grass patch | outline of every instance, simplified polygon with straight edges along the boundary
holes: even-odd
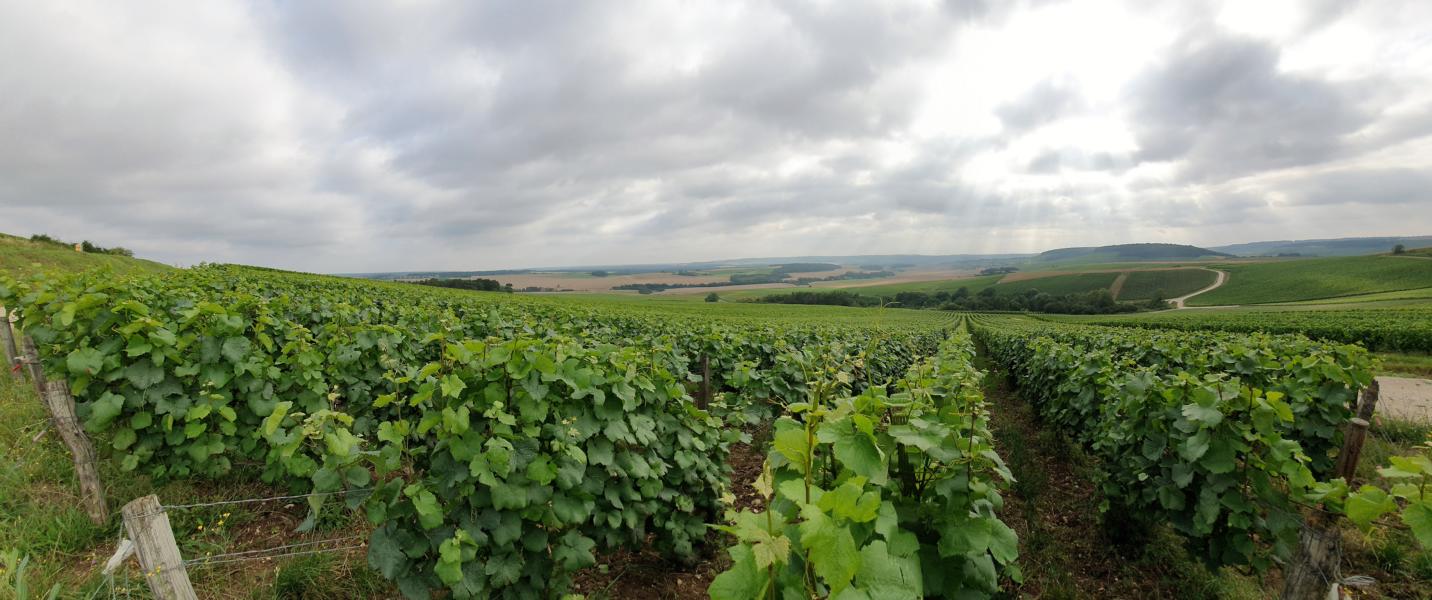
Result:
[[[34,242],[26,239],[0,233],[0,272],[17,278],[37,271],[48,270],[74,272],[107,267],[121,274],[152,274],[173,270],[170,266],[147,260],[114,255],[78,252],[68,247]]]
[[[123,472],[105,454],[106,439],[94,438],[98,463],[112,517],[105,525],[92,524],[82,506],[68,451],[48,427],[46,412],[28,381],[0,374],[0,443],[0,553],[10,552],[29,559],[25,578],[31,591],[44,592],[59,584],[62,598],[108,598],[111,594],[148,596],[136,562],[132,561],[108,581],[98,571],[114,550],[122,529],[120,507],[131,499],[155,492],[166,505],[274,496],[287,492],[258,482],[254,469],[240,470],[220,481],[188,479],[156,484],[145,477]],[[337,598],[398,597],[398,593],[368,567],[362,549],[345,553],[317,555],[306,564],[289,567],[304,557],[192,567],[189,574],[200,598]],[[305,503],[276,505],[269,503],[170,511],[171,524],[185,559],[243,550],[270,548],[299,541],[366,536],[368,527],[360,515],[330,507],[316,532],[300,537],[291,532],[307,513]],[[6,598],[7,590],[0,586],[0,599]]]
[[[1377,374],[1382,375],[1404,375],[1420,377],[1432,377],[1432,355],[1424,353],[1408,353],[1378,352],[1377,356],[1381,362],[1381,369]]]

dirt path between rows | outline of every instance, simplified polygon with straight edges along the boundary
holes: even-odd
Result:
[[[1376,413],[1381,416],[1422,423],[1432,423],[1432,380],[1418,378],[1384,376],[1378,377],[1379,393]]]
[[[681,564],[664,558],[649,547],[639,550],[621,550],[598,557],[598,565],[574,573],[573,593],[585,594],[590,600],[705,600],[709,598],[708,589],[713,579],[731,565],[726,549],[733,541],[727,534],[712,530],[707,537],[704,557],[692,564]],[[769,424],[748,430],[753,439],[751,443],[733,443],[727,462],[731,469],[731,493],[736,498],[732,510],[764,511],[765,498],[754,488],[754,483],[761,473],[766,459],[762,449],[770,433]]]
[[[1189,294],[1168,300],[1173,303],[1176,309],[1186,309],[1185,302],[1192,297],[1211,291],[1221,286],[1228,280],[1228,272],[1211,269],[1204,269],[1216,273],[1217,277],[1214,283],[1209,286]]]
[[[1013,389],[1011,382],[981,355],[976,364],[989,373],[985,388],[996,449],[1017,480],[1004,495],[1004,504],[999,517],[1019,535],[1019,564],[1024,574],[1024,584],[1004,583],[1010,598],[1093,598],[1112,599],[1183,598],[1207,582],[1198,580],[1191,571],[1189,558],[1169,556],[1182,552],[1163,540],[1143,546],[1127,540],[1142,537],[1120,528],[1107,526],[1097,507],[1104,498],[1093,479],[1094,464],[1088,456],[1037,416],[1032,406]]]

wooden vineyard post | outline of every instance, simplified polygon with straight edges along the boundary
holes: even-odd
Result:
[[[67,383],[62,381],[47,382],[43,399],[51,417],[51,422],[57,430],[72,455],[76,476],[80,486],[85,506],[91,520],[99,526],[108,522],[108,510],[102,485],[99,477],[92,443],[77,420],[74,403]]]
[[[45,378],[36,345],[31,337],[27,335],[23,337],[21,355],[21,359],[30,375],[32,382],[35,386],[38,394],[42,396],[45,392]]]
[[[1328,589],[1339,581],[1338,570],[1341,536],[1335,518],[1321,511],[1312,516],[1302,529],[1296,554],[1288,570],[1282,595],[1283,600],[1319,600],[1329,597]],[[1343,478],[1351,488],[1368,427],[1378,401],[1379,387],[1375,379],[1363,392],[1356,416],[1350,420],[1344,438],[1344,444],[1339,454],[1334,476]]]
[[[136,552],[149,587],[154,597],[160,600],[198,600],[187,574],[167,516],[155,495],[148,495],[132,501],[124,506],[122,511],[127,535],[135,544]]]
[[[1350,420],[1344,439],[1344,445],[1339,454],[1334,477],[1342,477],[1351,486],[1368,428],[1378,402],[1380,393],[1379,382],[1374,378],[1370,385],[1362,391],[1356,417]]]
[[[702,382],[701,393],[697,403],[698,408],[703,410],[707,409],[712,398],[711,372],[708,354],[703,353],[701,357],[702,377]]]
[[[0,309],[0,346],[3,346],[5,358],[4,368],[8,371],[17,379],[22,379],[23,375],[16,369],[19,358],[19,354],[15,343],[13,330],[10,323],[10,315],[8,310]]]

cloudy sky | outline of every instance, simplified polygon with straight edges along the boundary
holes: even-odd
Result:
[[[806,254],[1017,252],[1070,246],[1161,240],[1209,245],[1271,239],[1432,233],[1432,2],[1308,0],[1207,2],[802,1],[622,2],[233,2],[0,2],[0,231],[118,244],[164,262],[232,261],[329,272],[644,262]]]

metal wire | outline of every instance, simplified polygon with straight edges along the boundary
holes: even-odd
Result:
[[[290,549],[363,539],[363,536],[350,536],[350,537],[326,539],[285,545],[277,547],[221,554],[183,561],[185,565],[202,564],[223,562],[230,557],[250,556]],[[265,558],[268,556],[257,556],[256,558]]]
[[[167,512],[172,509],[174,510],[256,503],[286,500],[293,500],[317,497],[347,494],[351,493],[372,491],[374,488],[362,488],[327,492],[323,492],[262,498],[219,501],[214,502],[172,505],[162,505],[158,511],[143,513],[137,516],[150,516]]]
[[[337,548],[318,549],[273,555],[251,556],[224,559],[220,560],[209,560],[187,561],[183,563],[186,567],[191,566],[197,566],[212,565],[254,560],[272,559],[303,555],[345,551],[354,549],[363,548],[367,544],[359,544]]]

